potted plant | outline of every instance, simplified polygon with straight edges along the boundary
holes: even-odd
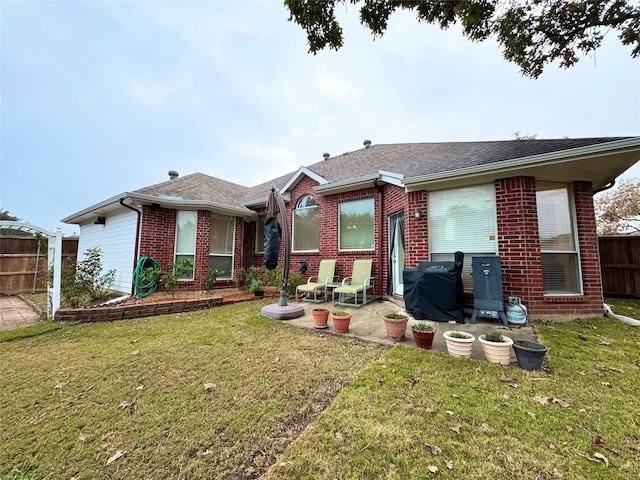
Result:
[[[330,313],[330,310],[325,308],[312,308],[312,314],[314,322],[315,329],[323,329],[328,327],[328,317]]]
[[[479,336],[478,339],[482,347],[485,358],[488,362],[503,365],[509,365],[511,362],[511,352],[514,342],[512,338],[502,335],[498,330],[485,334]]]
[[[394,341],[399,341],[403,339],[405,334],[406,328],[408,321],[408,316],[400,313],[394,312],[389,312],[383,316],[387,337],[388,338]]]
[[[414,340],[418,348],[431,349],[433,341],[435,334],[435,327],[429,325],[424,322],[419,322],[412,325],[411,328]]]
[[[538,342],[521,340],[516,340],[513,345],[518,363],[520,367],[526,370],[533,371],[540,369],[544,360],[548,348],[544,345]]]
[[[256,297],[262,297],[264,294],[262,281],[259,279],[255,278],[251,280],[251,282],[249,286],[249,291],[253,292]]]
[[[470,333],[455,330],[453,331],[448,331],[444,332],[443,336],[445,340],[448,353],[453,356],[467,358],[471,358],[473,344],[476,338]]]
[[[352,315],[345,311],[334,311],[332,314],[332,319],[334,328],[336,332],[341,333],[347,333],[349,329],[350,322]]]

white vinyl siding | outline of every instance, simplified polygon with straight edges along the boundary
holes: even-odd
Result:
[[[123,209],[106,217],[105,225],[98,225],[91,223],[80,226],[80,235],[78,247],[78,260],[85,258],[86,250],[97,247],[101,249],[103,274],[112,269],[117,270],[114,282],[110,289],[127,294],[131,292],[134,260],[137,221],[138,217],[136,213],[127,209]]]
[[[536,190],[539,233],[541,253],[544,290],[544,294],[581,294],[581,281],[574,220],[574,209],[572,199],[573,195],[572,190],[568,184],[545,182],[538,182]]]
[[[175,255],[174,260],[176,262],[184,258],[195,262],[196,232],[198,211],[177,211],[176,228]],[[193,268],[188,276],[179,277],[180,280],[193,280],[194,273]]]
[[[464,255],[464,263],[462,277],[465,290],[472,290],[473,284],[471,273],[471,260],[473,256],[493,255],[497,254],[497,227],[494,184],[484,184],[469,187],[465,187],[429,193],[428,204],[429,238],[429,249],[431,261],[453,261],[455,251],[462,251]]]

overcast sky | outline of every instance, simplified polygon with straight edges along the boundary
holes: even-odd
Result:
[[[290,21],[281,1],[230,2],[106,1],[0,1],[1,35],[1,124],[0,207],[30,223],[52,229],[61,226],[67,235],[79,231],[78,227],[61,224],[60,219],[113,196],[167,180],[171,168],[183,175],[200,172],[250,186],[322,160],[324,151],[334,155],[361,148],[364,139],[379,143],[503,140],[514,139],[514,132],[548,138],[640,135],[640,65],[611,33],[595,56],[584,58],[569,71],[550,66],[537,81],[522,77],[516,66],[503,60],[496,42],[472,43],[461,36],[457,27],[442,32],[436,27],[416,22],[412,13],[395,13],[385,36],[376,40],[359,24],[354,6],[340,7],[346,45],[338,52],[309,53],[302,29]],[[640,179],[640,163],[624,175]]]

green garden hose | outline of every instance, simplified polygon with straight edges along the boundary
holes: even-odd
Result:
[[[159,263],[153,258],[149,256],[143,256],[138,260],[133,276],[133,282],[135,289],[135,296],[138,298],[143,298],[151,294],[157,287],[159,275],[161,270]]]

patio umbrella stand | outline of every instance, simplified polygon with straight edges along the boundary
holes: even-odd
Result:
[[[290,253],[289,227],[286,212],[286,207],[280,193],[273,187],[267,201],[267,225],[271,218],[276,218],[278,212],[281,212],[283,226],[284,246],[284,271],[279,303],[268,305],[262,308],[261,315],[268,318],[283,320],[293,319],[304,316],[304,308],[298,304],[287,305],[286,288],[288,284]],[[267,244],[278,245],[274,252],[268,252],[265,247],[265,260],[267,268],[274,268],[278,261],[273,262],[273,256],[277,257],[280,243],[279,238],[272,238],[273,235],[279,235],[279,229],[270,227],[268,231],[265,225],[265,236]]]

